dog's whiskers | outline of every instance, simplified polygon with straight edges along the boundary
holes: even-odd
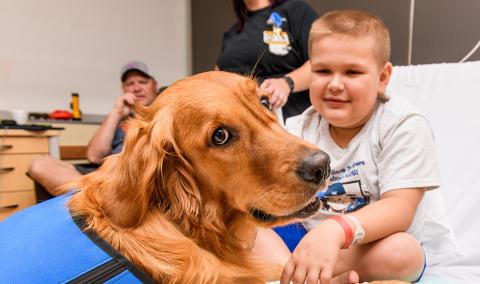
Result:
[[[254,74],[258,65],[259,62],[265,53],[266,49],[264,49],[261,54],[258,58],[254,66],[253,67],[251,72],[249,76],[251,78],[255,78],[255,75]]]
[[[276,200],[280,200],[282,202],[289,202],[288,195],[286,192],[283,192],[281,187],[277,186],[277,185],[278,184],[273,184],[268,186],[261,190],[260,194],[253,205],[253,208],[257,208],[261,207],[257,205],[267,203],[269,203],[264,201],[269,199],[273,196],[274,196]],[[290,212],[284,212],[283,214],[281,213],[280,215],[286,215]],[[274,186],[278,187],[272,190],[268,190]],[[264,219],[263,219],[262,221],[269,221]]]

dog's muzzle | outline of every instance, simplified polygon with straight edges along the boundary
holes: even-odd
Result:
[[[309,185],[311,192],[307,194],[311,196],[316,194],[316,190],[318,190],[322,184],[324,184],[330,174],[330,158],[324,151],[316,151],[316,152],[304,158],[303,159],[295,171],[296,175],[304,182]],[[257,208],[251,208],[248,213],[260,223],[271,223],[277,220],[300,219],[304,219],[310,217],[318,211],[322,202],[316,195],[311,202],[299,210],[290,214],[281,216],[277,215],[274,215]]]

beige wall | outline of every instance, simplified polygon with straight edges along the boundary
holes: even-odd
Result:
[[[105,114],[111,109],[114,99],[119,93],[119,71],[124,62],[132,58],[142,60],[149,65],[161,85],[166,85],[190,73],[190,22],[189,1],[185,0],[81,0],[0,0],[0,110],[19,109],[47,112],[57,109],[69,109],[71,92],[78,92],[80,96],[80,107],[83,113],[96,114]]]

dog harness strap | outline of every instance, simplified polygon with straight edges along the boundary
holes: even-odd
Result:
[[[124,266],[116,260],[113,259],[105,263],[100,266],[98,266],[91,270],[79,276],[74,279],[67,282],[67,284],[76,284],[99,283],[104,283],[112,279],[126,270]]]
[[[84,230],[87,226],[84,218],[80,216],[74,217],[71,215],[74,222],[86,236],[107,254],[112,257],[112,261],[106,263],[82,275],[71,281],[71,283],[83,283],[102,282],[102,283],[111,278],[126,270],[130,271],[134,276],[144,283],[156,283],[150,277],[122,255],[108,243],[103,240],[94,230]],[[103,280],[95,277],[107,277],[108,279],[103,278]],[[94,281],[97,279],[102,281]]]

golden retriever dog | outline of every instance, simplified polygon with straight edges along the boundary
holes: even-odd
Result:
[[[315,193],[324,187],[329,173],[329,157],[315,146],[288,133],[279,125],[270,105],[266,94],[261,94],[254,80],[231,73],[214,71],[196,75],[176,82],[162,93],[150,107],[136,107],[136,118],[129,122],[123,150],[119,154],[108,157],[97,171],[82,178],[73,185],[78,189],[67,204],[72,216],[84,218],[84,230],[91,230],[155,281],[161,283],[262,283],[280,277],[282,267],[273,264],[261,263],[251,252],[258,226],[269,227],[293,222],[313,215],[321,205]]]

